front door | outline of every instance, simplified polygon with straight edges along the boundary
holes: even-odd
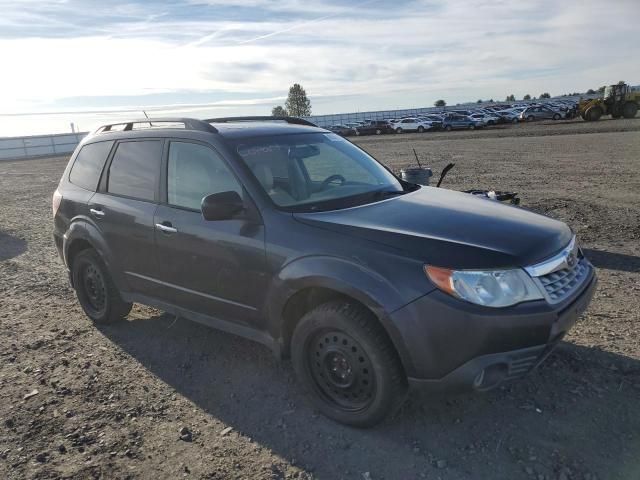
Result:
[[[259,216],[248,195],[221,156],[209,146],[185,141],[170,141],[166,166],[166,189],[164,201],[157,209],[154,222],[156,229],[156,252],[161,281],[171,302],[182,308],[218,318],[257,327],[261,317],[260,311],[265,297],[267,284],[264,229]],[[200,208],[202,199],[209,194],[235,190],[242,196],[248,208],[234,218],[215,221],[204,221]]]

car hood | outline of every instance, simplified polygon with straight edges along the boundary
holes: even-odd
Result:
[[[312,213],[294,213],[294,219],[309,225],[361,238],[392,247],[432,265],[458,269],[522,267],[540,262],[556,253],[569,243],[573,234],[566,224],[524,209],[464,193],[433,187],[423,187],[416,191],[378,202],[340,210]]]

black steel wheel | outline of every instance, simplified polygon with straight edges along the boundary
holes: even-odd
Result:
[[[106,267],[96,252],[91,249],[80,251],[73,259],[71,266],[73,283],[78,300],[86,315],[94,321],[100,323],[110,323],[120,320],[126,316],[132,308],[132,304],[124,301],[112,280]]]
[[[375,378],[372,374],[373,370],[369,356],[359,343],[348,334],[342,331],[329,329],[325,331],[319,331],[310,339],[307,348],[307,365],[316,390],[320,394],[324,396],[326,400],[347,411],[360,411],[370,404],[375,393]]]
[[[303,316],[295,329],[291,343],[292,362],[299,381],[310,394],[312,401],[323,414],[341,423],[359,427],[368,427],[377,424],[402,403],[406,393],[406,378],[396,351],[384,330],[372,313],[360,305],[337,301],[320,305]]]

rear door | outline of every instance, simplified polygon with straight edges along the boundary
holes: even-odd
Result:
[[[98,191],[88,202],[89,211],[107,244],[115,268],[124,275],[132,292],[155,296],[157,292],[157,272],[154,254],[154,230],[153,219],[157,204],[163,143],[162,139],[123,140],[116,143],[114,151],[102,177]]]
[[[162,202],[155,215],[157,259],[161,281],[165,289],[165,295],[172,303],[188,310],[255,327],[262,317],[260,313],[267,289],[267,281],[265,249],[265,230],[256,208],[237,178],[219,153],[208,145],[184,140],[171,140],[168,146],[163,172],[166,176],[162,183]],[[202,198],[210,194],[235,190],[243,199],[247,209],[229,220],[205,221],[200,210]]]

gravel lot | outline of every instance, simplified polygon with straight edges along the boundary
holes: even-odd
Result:
[[[318,415],[301,395],[289,364],[276,362],[262,346],[136,305],[127,323],[96,328],[82,315],[52,242],[50,199],[67,159],[45,159],[0,163],[0,479],[50,478],[337,479],[638,479],[640,470],[640,119],[588,123],[574,122],[511,126],[483,131],[400,135],[360,138],[356,142],[396,170],[414,161],[412,147],[437,174],[449,161],[457,163],[442,185],[451,189],[492,188],[519,192],[524,206],[564,220],[575,229],[587,253],[599,270],[600,286],[591,308],[552,356],[532,375],[487,394],[452,396],[412,394],[400,413],[375,429],[362,431],[340,426]]]

